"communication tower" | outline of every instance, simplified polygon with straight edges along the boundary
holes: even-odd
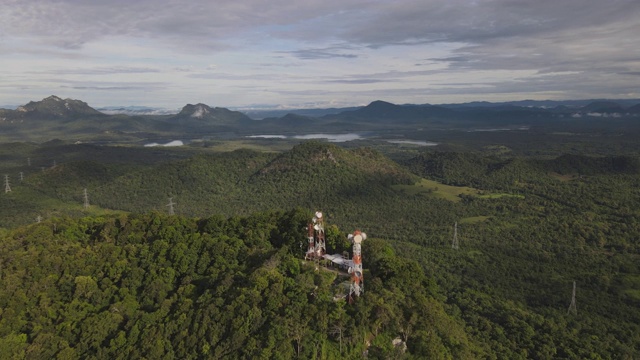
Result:
[[[319,261],[326,252],[324,225],[323,212],[317,211],[308,226],[308,249],[305,255],[305,260],[314,260],[316,264],[317,269]]]
[[[355,298],[359,296],[364,292],[363,279],[363,274],[361,250],[361,245],[364,240],[366,240],[366,233],[356,230],[353,234],[349,234],[348,238],[353,244],[353,259],[352,257],[353,266],[348,271],[351,276],[351,283],[348,298],[349,302],[353,302]]]
[[[11,192],[11,191],[9,180],[9,176],[7,175],[5,175],[5,193]]]
[[[324,225],[324,221],[322,212],[318,211],[312,220],[314,223],[314,227],[316,238],[316,243],[315,250],[317,258],[321,258],[326,252],[325,236]]]
[[[308,233],[308,249],[305,255],[305,260],[308,260],[313,258],[315,254],[315,237],[314,224],[311,222],[309,222],[307,227]]]
[[[21,172],[19,173],[20,177],[20,181],[23,181],[24,177],[24,176],[23,172]]]

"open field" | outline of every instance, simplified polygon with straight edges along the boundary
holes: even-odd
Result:
[[[395,185],[394,189],[404,192],[409,195],[424,194],[430,194],[450,201],[457,202],[461,200],[459,196],[462,195],[478,195],[480,190],[469,187],[462,187],[445,185],[433,180],[422,179],[414,185]]]

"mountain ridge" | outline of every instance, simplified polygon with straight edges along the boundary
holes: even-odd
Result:
[[[133,141],[139,141],[154,138],[175,138],[199,136],[218,136],[235,137],[247,135],[294,133],[298,134],[320,132],[344,133],[348,132],[429,129],[456,130],[507,128],[535,128],[539,130],[570,131],[601,128],[602,123],[597,121],[602,118],[622,118],[614,122],[608,121],[605,126],[640,130],[634,120],[640,112],[640,101],[626,100],[622,101],[607,100],[562,102],[544,102],[536,103],[532,100],[499,103],[477,102],[464,105],[396,104],[378,99],[365,106],[317,116],[311,116],[290,112],[280,117],[271,117],[255,120],[242,112],[222,107],[214,107],[201,103],[185,105],[177,114],[130,115],[122,114],[111,115],[100,112],[81,100],[65,99],[52,95],[40,101],[32,101],[13,110],[0,108],[0,123],[3,138],[8,141],[24,140],[33,141],[55,138]],[[544,106],[522,106],[527,104],[544,104]],[[572,118],[577,120],[570,122],[564,120]]]
[[[24,105],[18,106],[15,111],[18,113],[22,113],[29,117],[42,116],[53,116],[60,117],[69,116],[94,115],[106,115],[91,107],[86,102],[69,98],[65,99],[60,98],[54,95],[52,95],[39,101],[31,101]]]
[[[194,122],[213,124],[222,124],[226,125],[251,121],[254,121],[246,115],[240,112],[231,110],[227,108],[217,107],[211,107],[202,103],[185,105],[179,113],[174,116],[170,117],[169,121]]]

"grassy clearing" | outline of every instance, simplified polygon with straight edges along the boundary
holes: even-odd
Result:
[[[621,282],[621,293],[635,300],[640,300],[640,275],[632,274],[622,275]]]
[[[575,175],[563,175],[558,173],[552,172],[548,174],[555,179],[564,182],[568,182],[574,179],[575,177]]]
[[[421,179],[422,180],[413,185],[395,185],[394,188],[410,195],[421,194],[430,194],[451,201],[458,202],[462,199],[458,196],[462,194],[469,195],[478,195],[480,190],[468,187],[461,187],[445,185],[433,180]]]
[[[640,301],[640,290],[630,289],[628,290],[623,291],[623,294],[633,299],[633,300]]]
[[[486,194],[478,195],[479,198],[488,199],[495,199],[505,197],[513,197],[523,199],[526,197],[524,195],[516,194],[498,193],[500,194]]]
[[[269,142],[256,140],[232,140],[228,141],[208,141],[207,146],[208,150],[218,152],[228,152],[240,149],[248,149],[260,152],[278,152],[285,151],[291,148],[293,145],[283,142],[277,142],[273,141]]]
[[[422,179],[414,185],[396,185],[392,187],[395,189],[404,192],[405,194],[412,195],[420,194],[431,195],[455,202],[459,202],[461,200],[460,195],[467,195],[474,196],[485,199],[497,199],[505,197],[512,197],[524,199],[524,195],[517,194],[497,193],[494,194],[485,192],[475,188],[446,185],[432,180]],[[482,219],[481,222],[487,219]]]

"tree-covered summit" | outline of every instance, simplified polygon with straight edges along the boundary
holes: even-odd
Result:
[[[306,240],[304,227],[310,213],[296,211],[261,213],[246,217],[193,219],[155,214],[98,218],[60,219],[20,228],[2,236],[0,258],[2,265],[0,281],[0,358],[99,359],[161,358],[166,359],[349,358],[358,359],[368,352],[370,358],[427,358],[431,357],[474,358],[482,353],[467,337],[461,322],[446,314],[437,294],[437,288],[416,263],[397,257],[384,241],[370,238],[365,248],[367,292],[352,305],[334,298],[344,280],[333,271],[317,270],[303,262],[299,245]],[[393,346],[392,339],[402,339],[402,346]]]

